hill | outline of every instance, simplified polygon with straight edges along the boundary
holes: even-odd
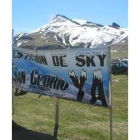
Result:
[[[71,19],[65,16],[58,14],[48,23],[29,33],[22,33],[16,36],[14,40],[15,44],[14,45],[18,47],[28,48],[35,49],[56,49],[77,48],[91,48],[103,45],[118,45],[119,43],[123,44],[127,44],[128,40],[128,30],[124,28],[120,27],[121,26],[114,22],[110,25],[105,26],[98,23],[91,22],[79,19]]]

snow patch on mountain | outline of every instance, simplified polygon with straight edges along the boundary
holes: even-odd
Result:
[[[72,19],[72,20],[77,22],[82,25],[85,24],[86,24],[87,21],[82,19]]]
[[[65,16],[58,14],[48,23],[41,27],[29,33],[29,35],[40,34],[42,39],[46,40],[48,33],[50,33],[54,34],[54,40],[60,44],[61,43],[67,46],[76,47],[92,48],[101,45],[109,45],[124,41],[126,40],[128,36],[128,32],[127,29],[126,29],[119,27],[116,28],[110,25],[108,25],[104,26],[99,24],[80,19],[70,19]],[[18,41],[23,35],[25,34],[20,34],[18,37]],[[18,46],[23,44],[20,42],[19,42]]]
[[[115,40],[114,41],[112,44],[115,44],[121,42],[125,42],[125,38],[126,40],[128,36],[128,31],[127,30],[122,34]]]

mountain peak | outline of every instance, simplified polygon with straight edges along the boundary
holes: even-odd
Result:
[[[65,19],[70,20],[69,18],[63,15],[59,14],[57,14],[53,19],[53,20],[57,18],[61,18]]]
[[[112,25],[108,25],[111,27],[118,29],[120,28],[120,25],[115,22],[113,22]]]
[[[113,22],[112,25],[112,27],[116,28],[120,28],[120,25],[116,24],[118,23]]]
[[[50,23],[60,22],[59,23],[70,21],[69,22],[79,25],[80,25],[78,22],[74,21],[71,19],[63,15],[59,14],[57,14],[52,20]]]
[[[59,14],[58,14],[54,17],[59,17],[68,18],[66,16]]]

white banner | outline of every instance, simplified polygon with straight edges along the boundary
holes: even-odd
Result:
[[[106,106],[110,105],[109,97],[110,91],[109,87],[110,77],[109,51],[109,48],[80,49],[62,50],[31,50],[15,48],[13,50],[13,60],[12,64],[13,68],[12,73],[13,71],[13,77],[14,85],[21,90],[31,92],[40,93],[51,96],[57,96],[59,92],[59,97],[70,99],[97,105]]]

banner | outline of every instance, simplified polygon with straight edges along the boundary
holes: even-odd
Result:
[[[96,105],[105,106],[110,106],[109,96],[110,92],[109,86],[110,78],[109,52],[108,48],[81,49],[61,50],[34,50],[17,48],[13,48],[13,55],[12,66],[13,68],[12,73],[14,85],[16,87],[23,91],[38,93],[41,93],[50,96],[59,96],[59,97],[88,103]]]

